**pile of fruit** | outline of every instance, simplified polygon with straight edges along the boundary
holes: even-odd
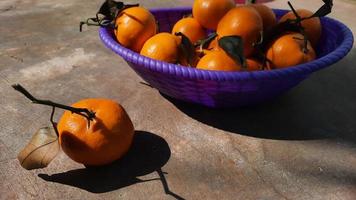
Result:
[[[279,19],[278,21],[272,9],[262,4],[254,4],[253,0],[246,4],[236,5],[234,0],[195,0],[192,7],[192,14],[184,17],[175,23],[171,32],[159,32],[159,25],[150,11],[138,5],[129,5],[111,0],[106,0],[98,12],[95,18],[91,18],[80,24],[96,25],[113,28],[117,41],[122,45],[144,56],[162,61],[205,70],[238,71],[245,70],[249,71],[277,69],[293,66],[314,60],[316,56],[315,50],[321,35],[322,28],[319,18],[331,12],[332,0],[323,0],[324,4],[314,13],[306,9],[296,9],[288,2],[291,10]]]
[[[112,28],[117,40],[121,45],[144,56],[162,61],[205,70],[242,71],[269,70],[297,65],[310,61],[316,58],[315,48],[319,41],[322,29],[319,17],[324,16],[331,12],[332,0],[323,0],[324,4],[314,13],[304,9],[295,10],[292,5],[288,2],[292,10],[286,14],[278,21],[272,9],[262,4],[248,4],[236,6],[233,0],[195,0],[192,9],[192,15],[184,17],[176,22],[170,32],[160,32],[158,24],[150,11],[138,5],[129,5],[111,0],[106,0],[99,10],[94,18],[90,18],[80,24],[80,31],[83,24],[90,25],[95,25]],[[18,158],[22,166],[27,169],[34,169],[46,167],[57,154],[60,148],[73,160],[88,166],[97,166],[109,164],[125,155],[131,146],[134,134],[134,128],[130,118],[122,106],[118,103],[109,99],[84,99],[70,106],[36,98],[20,85],[13,85],[14,89],[26,96],[33,103],[46,105],[53,107],[50,120],[53,128],[42,128],[34,134],[27,146],[19,153]],[[53,119],[55,108],[66,109],[57,125]]]

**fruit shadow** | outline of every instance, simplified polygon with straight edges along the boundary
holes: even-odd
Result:
[[[356,57],[356,49],[353,49],[347,57],[327,69],[316,72],[293,89],[271,101],[265,102],[262,104],[253,106],[229,109],[215,109],[204,107],[199,105],[186,103],[169,97],[161,93],[161,95],[167,99],[181,111],[190,117],[200,122],[219,129],[239,134],[260,138],[286,140],[304,140],[334,138],[340,138],[349,141],[356,142],[356,124],[354,121],[356,118],[356,81],[355,77],[356,71],[353,64]]]
[[[179,197],[180,196],[170,191],[166,180],[165,179],[165,173],[161,169],[169,160],[171,153],[168,143],[161,137],[152,133],[141,131],[135,131],[133,143],[129,151],[122,159],[118,160],[111,164],[100,167],[90,167],[72,170],[66,172],[49,175],[47,174],[39,174],[38,176],[44,180],[68,185],[79,188],[94,193],[102,193],[112,191],[138,183],[161,180],[166,194]],[[157,178],[143,179],[138,178],[139,176],[143,176],[153,172],[157,172]]]

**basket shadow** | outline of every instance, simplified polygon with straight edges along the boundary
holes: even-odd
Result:
[[[162,179],[166,178],[160,176],[164,174],[161,169],[169,160],[171,153],[169,146],[165,140],[161,137],[151,133],[143,131],[136,131],[132,145],[128,153],[123,158],[108,165],[100,167],[90,167],[72,170],[65,172],[51,175],[45,174],[39,174],[38,176],[44,180],[68,185],[79,188],[94,193],[102,193],[112,191],[138,183],[140,183],[148,181],[161,180],[162,184],[167,182]],[[156,171],[158,174],[157,178],[143,180],[137,177],[149,174]]]
[[[356,123],[353,122],[356,117],[356,104],[354,103],[356,98],[356,80],[354,77],[356,70],[353,66],[353,61],[356,57],[356,51],[354,48],[348,56],[328,69],[319,71],[288,92],[277,98],[271,101],[255,106],[227,109],[215,109],[204,107],[199,105],[186,103],[169,97],[161,93],[164,97],[177,107],[181,111],[192,118],[206,124],[222,130],[249,136],[261,138],[287,140],[300,140],[334,138],[339,138],[356,142]]]

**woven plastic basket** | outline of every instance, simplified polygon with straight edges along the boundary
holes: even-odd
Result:
[[[101,39],[106,46],[126,60],[133,70],[147,82],[162,93],[174,98],[211,107],[234,107],[252,105],[269,100],[289,90],[305,79],[313,72],[329,66],[343,58],[350,50],[353,44],[353,36],[351,31],[343,24],[331,18],[325,17],[321,19],[323,29],[320,44],[316,50],[319,58],[311,62],[283,69],[251,72],[228,72],[201,70],[193,68],[162,62],[145,57],[122,46],[116,40],[111,29],[104,28],[100,28],[99,33]],[[152,9],[151,11],[159,22],[161,31],[169,32],[174,24],[185,15],[191,13],[191,8],[164,8],[160,9]],[[274,11],[278,17],[287,12],[286,10],[280,10],[276,9]]]

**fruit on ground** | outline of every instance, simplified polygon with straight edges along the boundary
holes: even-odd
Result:
[[[316,47],[321,36],[322,30],[320,19],[317,17],[312,17],[314,18],[307,19],[302,21],[301,24],[302,26],[305,30],[306,35],[313,46],[314,47]],[[308,17],[312,15],[314,13],[306,9],[297,9],[296,11],[298,15],[302,18]],[[279,22],[283,22],[287,20],[288,19],[296,19],[296,17],[292,11],[291,11],[282,16]]]
[[[193,17],[205,28],[213,30],[216,30],[218,24],[221,18],[231,9],[235,7],[235,2],[232,0],[194,0],[192,11]]]
[[[59,142],[64,152],[73,160],[82,164],[95,166],[108,164],[122,157],[129,149],[133,140],[134,128],[132,123],[128,115],[122,106],[113,100],[105,99],[84,99],[73,104],[72,107],[81,108],[86,108],[94,112],[96,116],[90,123],[89,128],[87,118],[69,111],[65,111],[57,125],[59,136]]]
[[[164,32],[162,32],[155,35],[146,41],[140,52],[141,55],[154,59],[170,63],[177,63],[179,59],[179,46],[177,36]]]
[[[154,16],[146,9],[142,7],[130,7],[120,12],[115,22],[116,27],[115,32],[116,37],[118,42],[122,45],[136,52],[140,52],[141,49],[146,40],[156,34],[157,28],[156,22]]]
[[[205,38],[206,37],[206,33],[205,30],[199,23],[195,18],[189,17],[187,17],[177,21],[172,30],[172,34],[179,32],[183,33],[184,35],[188,37],[193,44],[197,42],[197,41]]]
[[[314,60],[316,57],[316,53],[308,40],[306,48],[308,50],[304,53],[304,44],[303,35],[299,33],[288,33],[281,36],[272,42],[268,49],[266,54],[267,58],[270,62],[270,68],[283,68],[300,64],[308,62]]]
[[[249,6],[239,6],[234,8],[227,12],[224,16],[220,21],[217,28],[217,33],[219,37],[237,35],[242,37],[244,46],[244,55],[247,57],[252,54],[254,49],[253,44],[259,42],[263,28],[263,23],[261,17],[256,10]]]

